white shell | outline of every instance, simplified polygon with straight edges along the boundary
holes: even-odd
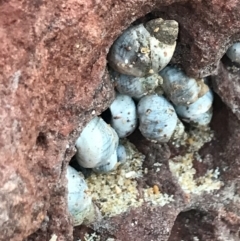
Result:
[[[198,100],[191,104],[187,106],[182,105],[176,106],[175,105],[175,109],[178,115],[183,118],[189,118],[191,119],[196,118],[201,114],[206,112],[211,108],[213,101],[213,94],[211,90],[209,90],[206,94],[199,98]]]
[[[136,99],[140,99],[144,95],[152,93],[155,89],[157,87],[161,84],[162,84],[162,77],[157,74],[152,75],[145,77],[138,77],[127,75],[121,74],[114,71],[110,71],[111,76],[119,93],[127,95]]]
[[[113,128],[102,120],[100,117],[96,117],[90,121],[83,130],[76,142],[76,146],[77,150],[76,157],[79,164],[80,165],[86,168],[93,168],[102,165],[104,165],[117,148],[119,139],[117,134]]]
[[[110,106],[111,115],[111,125],[115,130],[120,138],[126,137],[127,136],[131,134],[135,129],[137,125],[137,118],[136,107],[134,101],[129,96],[120,94],[116,94],[116,98]]]
[[[170,61],[174,52],[176,44],[176,40],[178,33],[178,24],[176,21],[170,20],[155,19],[146,24],[146,27],[142,24],[128,28],[113,44],[108,55],[108,61],[110,66],[115,70],[123,74],[136,76],[141,77],[151,74],[156,73],[160,70],[164,68]],[[154,29],[150,27],[153,25]]]
[[[234,62],[240,64],[240,42],[238,42],[234,44],[227,50],[226,54],[232,62]]]
[[[100,166],[95,168],[93,168],[93,171],[97,173],[106,173],[111,171],[115,169],[117,162],[117,151],[115,151],[109,159],[106,164]]]
[[[89,210],[90,209],[92,204],[92,200],[91,196],[87,194],[87,185],[84,179],[84,177],[79,174],[75,169],[70,166],[68,166],[66,175],[68,182],[68,186],[67,184],[68,190],[68,209],[73,219],[73,225],[76,226],[81,224],[87,215]]]
[[[201,89],[196,80],[185,75],[185,73],[181,70],[175,67],[171,67],[169,66],[165,68],[159,73],[162,77],[163,79],[163,87],[164,91],[169,99],[176,105],[189,105],[189,104],[194,102],[198,99],[198,95]]]
[[[149,95],[144,97],[139,101],[138,106],[138,113],[140,125],[139,128],[143,136],[148,139],[160,142],[168,142],[173,134],[177,124],[178,118],[173,107],[164,97],[156,95]]]

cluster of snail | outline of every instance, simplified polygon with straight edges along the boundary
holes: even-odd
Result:
[[[111,77],[115,84],[117,93],[115,99],[109,108],[111,115],[110,125],[105,122],[101,117],[95,117],[86,125],[76,142],[77,153],[76,158],[80,166],[87,168],[92,168],[94,172],[101,173],[105,173],[115,169],[118,163],[124,163],[128,158],[128,152],[127,147],[121,139],[130,135],[138,126],[143,136],[152,141],[161,143],[180,138],[184,132],[184,126],[180,120],[199,126],[204,126],[209,124],[212,116],[212,110],[213,94],[203,79],[197,79],[190,78],[180,69],[174,66],[167,66],[172,58],[176,45],[176,41],[178,33],[178,23],[173,20],[154,19],[144,24],[140,24],[129,28],[117,39],[111,48],[108,57],[108,63],[111,68],[109,72]],[[71,194],[76,191],[69,183],[69,211],[74,217],[76,212],[75,205],[81,203],[85,203],[79,210],[82,219],[84,211],[90,205],[91,201],[84,191],[86,186],[84,179],[78,177],[79,188],[82,192],[77,199],[71,199]],[[67,175],[70,184],[74,171],[69,167]]]

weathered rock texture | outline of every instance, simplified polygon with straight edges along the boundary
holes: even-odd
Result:
[[[173,62],[181,63],[187,73],[193,76],[214,75],[214,88],[231,110],[222,105],[217,109],[212,126],[216,130],[217,136],[215,141],[204,150],[211,155],[210,161],[199,167],[198,171],[205,171],[208,165],[219,166],[224,187],[213,195],[207,195],[189,200],[183,193],[167,168],[160,178],[166,192],[174,193],[178,199],[174,207],[135,210],[109,221],[116,229],[108,230],[112,236],[124,240],[168,240],[177,240],[186,239],[185,235],[192,235],[196,227],[194,223],[198,214],[206,219],[198,222],[203,240],[239,240],[239,185],[240,165],[239,154],[240,123],[232,111],[239,117],[239,74],[230,74],[220,61],[227,48],[233,41],[240,40],[240,0],[166,0],[96,1],[77,0],[60,1],[28,0],[20,1],[0,1],[0,118],[1,122],[0,129],[0,240],[21,240],[37,230],[28,240],[49,240],[52,234],[56,234],[59,240],[72,240],[72,227],[66,209],[65,171],[67,163],[75,152],[74,143],[84,124],[91,118],[105,110],[113,98],[114,93],[106,71],[106,55],[112,43],[122,31],[137,19],[149,14],[146,18],[161,16],[179,21],[180,26],[179,43]],[[185,219],[191,220],[186,232],[179,231]],[[133,216],[139,220],[137,227],[130,225]],[[157,147],[149,145],[149,152]],[[103,237],[108,234],[107,230],[103,230]],[[182,213],[189,209],[194,209],[189,213]],[[212,226],[205,228],[210,221]]]

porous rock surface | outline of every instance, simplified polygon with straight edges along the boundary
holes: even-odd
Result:
[[[229,108],[219,102],[215,110],[212,126],[216,133],[216,137],[212,143],[203,148],[202,155],[206,155],[207,161],[195,166],[198,173],[218,165],[224,185],[219,191],[197,197],[185,195],[169,171],[167,159],[170,155],[169,146],[164,147],[163,158],[159,156],[160,147],[139,140],[139,148],[144,154],[154,153],[145,160],[151,160],[149,166],[156,158],[160,158],[165,165],[160,177],[146,175],[142,184],[160,182],[164,191],[175,196],[174,205],[155,208],[143,207],[103,222],[99,229],[102,233],[102,241],[109,237],[114,237],[118,240],[192,240],[197,236],[201,240],[239,240],[240,213],[239,188],[240,165],[239,154],[240,125],[239,120],[239,78],[229,72],[220,61],[226,50],[234,41],[240,40],[240,0],[163,0],[97,1],[74,0],[62,1],[58,0],[50,1],[40,0],[28,1],[5,0],[0,2],[0,118],[1,122],[0,129],[0,240],[49,240],[56,235],[58,240],[72,240],[72,226],[66,210],[66,183],[65,176],[66,166],[75,151],[74,142],[87,121],[107,108],[113,99],[114,93],[106,71],[106,55],[112,43],[122,31],[137,19],[147,15],[146,19],[159,16],[179,21],[180,31],[177,50],[172,62],[180,63],[188,74],[194,77],[213,75],[214,88]],[[195,222],[199,224],[197,229]]]

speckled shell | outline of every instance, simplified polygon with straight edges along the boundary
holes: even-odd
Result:
[[[107,173],[115,169],[117,162],[117,152],[116,150],[108,160],[106,164],[100,166],[95,168],[93,168],[93,171],[97,173]]]
[[[231,61],[236,63],[240,64],[240,42],[238,42],[234,44],[227,50],[226,54]]]
[[[109,125],[103,121],[101,117],[96,117],[90,121],[83,130],[76,142],[76,146],[77,150],[76,157],[79,164],[80,165],[86,168],[93,168],[102,165],[104,165],[117,148],[119,140],[118,136],[114,129]]]
[[[111,67],[115,70],[123,74],[136,76],[141,77],[151,74],[156,73],[167,65],[171,59],[175,49],[176,44],[176,40],[178,33],[178,25],[177,21],[169,20],[156,19],[151,21],[145,25],[141,24],[131,27],[124,31],[122,35],[116,40],[112,46],[108,55],[108,62]]]
[[[111,125],[115,130],[120,138],[126,137],[127,136],[131,134],[135,129],[137,125],[137,118],[136,107],[134,101],[129,96],[120,94],[116,94],[116,97],[112,104],[111,104],[109,108],[111,112]]]
[[[140,125],[139,128],[143,136],[148,139],[160,142],[168,142],[173,134],[177,124],[178,118],[173,107],[164,97],[156,95],[149,95],[144,97],[139,101],[138,106],[138,113]]]
[[[68,209],[73,219],[73,225],[76,226],[81,224],[86,216],[92,204],[92,200],[91,196],[87,194],[87,185],[85,181],[83,176],[70,166],[68,166],[66,175],[68,183],[67,188],[68,186]]]
[[[136,152],[134,151],[133,151],[132,147],[131,147],[129,142],[125,140],[121,140],[119,146],[117,148],[117,159],[120,164],[123,164],[132,159],[133,159],[133,157]]]
[[[110,71],[111,76],[119,93],[127,95],[136,99],[140,99],[144,95],[152,93],[156,87],[162,84],[162,77],[157,74],[145,77],[138,77],[127,75],[121,74],[114,71]]]
[[[197,127],[206,126],[211,122],[212,116],[212,108],[211,108],[206,112],[192,118],[182,118],[182,120],[186,122],[191,124],[192,125]]]
[[[180,117],[193,119],[191,118],[196,118],[201,114],[206,112],[211,108],[213,101],[213,94],[211,90],[209,90],[206,94],[199,98],[198,100],[191,104],[187,106],[182,105],[176,106],[175,105],[175,109],[177,113]]]
[[[194,102],[198,99],[198,95],[201,89],[202,88],[198,85],[196,80],[185,75],[185,73],[181,70],[175,67],[169,66],[165,68],[159,73],[162,76],[163,80],[163,87],[164,91],[169,99],[176,105],[189,105],[189,104]]]

